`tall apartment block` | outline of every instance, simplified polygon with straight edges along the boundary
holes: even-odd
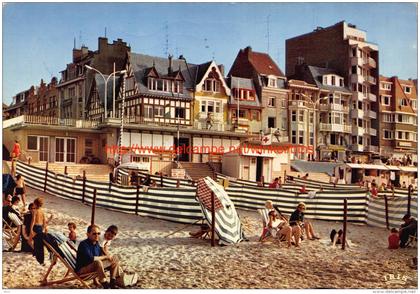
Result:
[[[378,87],[379,73],[378,63],[379,53],[377,45],[367,42],[366,37],[366,32],[356,28],[356,26],[343,21],[326,28],[318,27],[312,32],[286,40],[286,77],[295,75],[295,65],[304,63],[314,66],[333,69],[340,76],[344,77],[344,83],[352,92],[351,107],[350,111],[352,124],[351,150],[353,154],[366,155],[379,152],[379,138],[378,134],[379,124],[377,117],[379,106],[377,97],[379,89]]]
[[[380,87],[379,91],[380,99],[380,151],[382,156],[387,157],[392,157],[400,159],[405,155],[410,154],[411,158],[417,161],[416,157],[417,149],[417,93],[415,84],[413,80],[402,80],[397,77],[386,77],[380,76]]]

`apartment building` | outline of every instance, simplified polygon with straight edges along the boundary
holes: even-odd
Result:
[[[378,62],[379,54],[378,46],[367,41],[366,32],[353,25],[343,21],[326,28],[318,27],[312,32],[286,40],[286,76],[293,76],[296,64],[303,63],[319,67],[325,67],[335,70],[336,74],[344,78],[344,86],[349,88],[352,93],[351,105],[352,131],[351,147],[353,154],[367,159],[367,155],[372,155],[379,152],[379,138],[378,134],[379,124],[377,113],[379,109],[379,104],[377,99],[379,74]]]
[[[334,69],[311,66],[304,63],[296,65],[295,73],[292,77],[298,80],[289,80],[289,86],[292,90],[289,106],[291,113],[290,127],[292,132],[298,128],[298,132],[303,135],[303,141],[313,146],[316,151],[316,158],[323,160],[344,160],[349,156],[350,152],[351,137],[352,129],[350,115],[350,107],[352,95],[351,91],[344,86],[344,77],[338,75]],[[311,107],[304,107],[309,100]],[[300,95],[297,86],[300,82]],[[307,93],[301,92],[306,87]],[[302,94],[303,96],[310,99],[301,99]],[[292,138],[297,134],[292,133]],[[301,100],[303,102],[292,102]],[[318,91],[313,88],[316,87]]]
[[[72,63],[66,65],[66,69],[61,72],[61,78],[57,86],[59,93],[59,118],[84,119],[94,116],[99,116],[104,117],[104,103],[102,100],[100,107],[96,108],[96,113],[88,112],[86,105],[90,103],[91,96],[96,92],[95,76],[97,73],[93,70],[87,70],[86,65],[93,67],[104,75],[110,75],[114,70],[114,62],[116,71],[123,70],[126,64],[127,54],[131,49],[126,43],[119,39],[108,45],[108,39],[100,37],[98,40],[98,50],[94,51],[89,50],[85,45],[79,49],[73,48]],[[106,93],[111,96],[110,103],[107,108],[108,112],[106,117],[113,116],[112,91]]]
[[[262,108],[261,115],[261,126],[262,130],[265,134],[272,133],[279,129],[281,133],[279,137],[281,142],[288,141],[288,116],[287,107],[289,91],[286,87],[286,77],[277,65],[268,54],[259,52],[254,52],[250,46],[240,50],[228,74],[228,77],[238,77],[252,79],[255,87],[257,96],[260,98],[260,104]]]
[[[417,161],[417,89],[414,80],[403,80],[396,77],[388,77],[380,76],[380,87],[379,91],[380,99],[380,149],[381,155],[387,158],[393,157],[399,159],[408,154]]]

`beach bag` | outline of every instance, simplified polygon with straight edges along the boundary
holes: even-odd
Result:
[[[129,287],[137,285],[138,277],[137,273],[133,272],[128,272],[124,271],[116,280],[118,286],[123,287]]]

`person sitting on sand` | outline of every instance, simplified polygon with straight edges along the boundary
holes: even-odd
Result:
[[[330,238],[333,246],[335,246],[335,244],[342,244],[343,240],[343,231],[340,229],[338,232],[334,229],[333,229],[330,234]]]
[[[114,240],[118,233],[118,227],[115,225],[110,225],[105,232],[104,236],[104,240],[101,243],[101,247],[105,255],[110,257],[109,247],[110,247],[112,240]]]
[[[87,239],[83,240],[78,246],[76,264],[76,271],[79,275],[82,274],[96,271],[100,284],[106,289],[110,288],[115,289],[117,288],[116,279],[120,271],[119,266],[119,261],[103,254],[103,251],[99,244],[100,228],[96,225],[90,225],[87,229]],[[109,267],[110,271],[110,283],[106,282],[105,269]]]
[[[305,203],[301,202],[300,202],[297,207],[297,208],[292,214],[290,217],[289,222],[292,227],[294,226],[298,226],[303,227],[306,233],[306,235],[309,240],[312,240],[321,239],[315,235],[313,226],[311,222],[307,221],[304,220],[304,212],[306,208],[306,207]]]
[[[287,219],[283,218],[285,217],[278,216],[275,210],[273,210],[269,212],[269,217],[268,228],[270,229],[271,233],[272,236],[279,239],[283,237],[284,235],[287,242],[287,246],[288,248],[291,246],[292,230],[291,226],[288,223]],[[296,244],[294,245],[299,246],[299,238],[296,238],[297,242]]]
[[[403,248],[407,247],[407,243],[410,235],[415,235],[417,232],[417,220],[409,214],[407,214],[401,219],[405,222],[401,225],[401,227],[399,231],[400,243],[400,247]]]
[[[19,211],[19,204],[20,200],[18,196],[13,196],[10,205],[4,206],[3,209],[3,215],[4,221],[8,224],[13,228],[17,228],[16,235],[16,237],[11,241],[13,241],[11,246],[8,251],[13,251],[16,247],[19,242],[20,237],[22,230],[22,224],[23,226],[22,218]]]
[[[73,222],[69,222],[67,226],[68,226],[69,234],[68,233],[68,238],[71,242],[72,241],[75,245],[77,240],[77,235],[75,229],[76,231],[76,224]]]
[[[399,237],[399,233],[397,229],[392,227],[391,232],[388,238],[388,249],[397,249],[399,248],[399,244],[400,240]]]

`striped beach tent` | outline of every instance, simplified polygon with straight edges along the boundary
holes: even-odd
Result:
[[[219,239],[219,245],[226,245],[238,243],[243,240],[244,236],[242,226],[238,215],[236,211],[235,206],[222,186],[218,184],[212,179],[209,177],[200,179],[197,184],[197,199],[199,202],[203,213],[210,226],[212,221],[211,202],[211,192],[213,192],[215,197],[215,231]]]

